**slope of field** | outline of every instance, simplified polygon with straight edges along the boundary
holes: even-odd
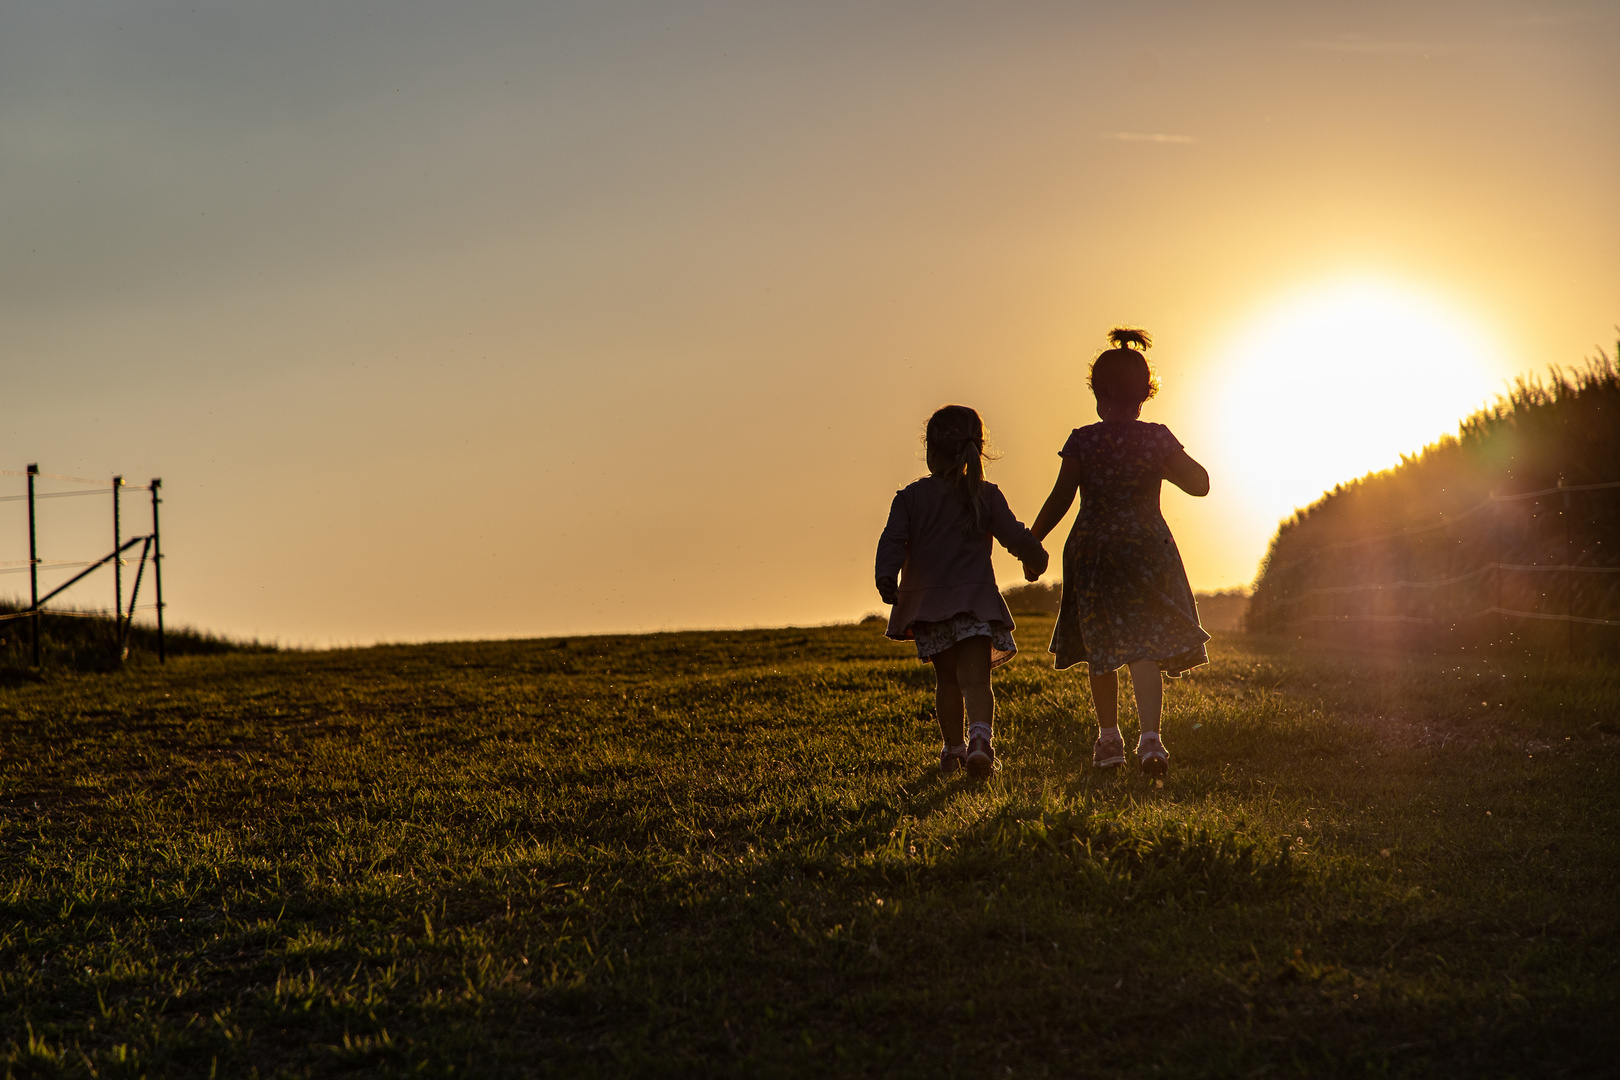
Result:
[[[40,614],[40,667],[47,670],[106,671],[128,663],[157,662],[158,640],[155,625],[144,621],[126,625],[121,660],[118,628],[111,613],[76,612],[69,614],[43,610]],[[38,678],[33,666],[32,638],[27,605],[0,600],[0,683]],[[211,655],[236,651],[273,651],[273,647],[256,642],[235,641],[185,627],[169,626],[164,637],[164,649],[168,656]]]
[[[1099,777],[1088,767],[1093,726],[1080,675],[1054,672],[1041,647],[1051,623],[1028,619],[1019,632],[1027,652],[999,675],[1001,772],[986,785],[936,777],[929,672],[871,626],[196,656],[108,675],[59,675],[0,691],[0,1059],[11,1076],[646,1075],[1599,1075],[1612,1066],[1617,1035],[1617,675],[1599,668],[1509,670],[1311,651],[1258,638],[1217,637],[1214,663],[1168,690],[1171,775],[1160,789],[1129,773]]]
[[[1263,632],[1315,632],[1347,638],[1400,630],[1426,646],[1450,639],[1460,644],[1499,640],[1535,651],[1571,644],[1567,617],[1573,616],[1587,655],[1620,652],[1620,436],[1620,373],[1606,356],[1574,372],[1554,371],[1549,381],[1521,381],[1505,399],[1462,422],[1457,437],[1444,439],[1394,468],[1340,486],[1278,528],[1256,584],[1247,626]]]

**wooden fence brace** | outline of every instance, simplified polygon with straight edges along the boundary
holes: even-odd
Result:
[[[161,478],[153,478],[150,485],[152,513],[152,556],[154,571],[154,587],[157,627],[158,649],[160,663],[166,663],[164,631],[164,607],[161,572],[161,553],[159,533],[159,514]]]
[[[39,470],[37,463],[27,465],[27,495],[29,542],[29,559],[31,596],[30,617],[33,666],[37,669],[41,666],[40,647],[40,630],[37,570],[38,566],[35,515],[35,481]]]
[[[130,616],[120,625],[118,637],[118,650],[120,657],[127,655],[129,633],[132,627],[133,613],[136,607],[147,557],[152,545],[153,539],[149,534],[144,540],[130,598]]]
[[[38,603],[43,611],[42,605],[48,602],[97,570],[103,565],[114,560],[126,550],[148,538],[137,536],[128,541],[124,542],[123,547],[120,551],[112,553],[90,564],[67,581],[59,585],[44,596],[38,599]]]

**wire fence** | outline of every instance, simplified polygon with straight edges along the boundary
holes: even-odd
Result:
[[[113,620],[115,655],[120,662],[127,653],[130,629],[136,611],[152,611],[156,614],[158,660],[166,660],[159,513],[162,480],[155,478],[147,485],[126,484],[120,476],[102,480],[41,472],[36,464],[23,471],[0,470],[0,476],[26,477],[25,494],[0,496],[0,502],[26,502],[28,560],[0,560],[0,574],[29,574],[29,602],[25,609],[0,613],[0,623],[28,619],[32,662],[37,669],[41,660],[41,620],[43,616]],[[109,499],[112,551],[95,560],[53,560],[40,557],[37,526],[39,503],[45,499],[97,496]],[[47,608],[47,604],[104,567],[111,567],[112,611]],[[131,491],[149,492],[150,532],[125,537],[122,496]],[[40,573],[74,569],[80,571],[41,595]],[[38,482],[42,479],[85,485],[79,490],[39,491]],[[153,601],[144,605],[138,601],[148,566],[151,570]],[[133,583],[126,597],[124,569],[134,567]],[[138,544],[139,555],[128,556]]]
[[[1605,633],[1620,628],[1620,481],[1552,487],[1490,497],[1435,522],[1321,546],[1287,562],[1266,567],[1247,618],[1251,629],[1269,632],[1310,630],[1342,637],[1367,636],[1355,627],[1398,628],[1428,642],[1447,634],[1475,641],[1532,644],[1529,624],[1562,624],[1562,643],[1573,655],[1581,644],[1577,631]],[[1605,648],[1620,640],[1610,632]]]

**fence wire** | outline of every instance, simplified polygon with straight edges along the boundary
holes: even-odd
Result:
[[[1570,625],[1570,648],[1574,647],[1573,626],[1620,627],[1615,601],[1620,594],[1620,565],[1590,565],[1620,558],[1613,541],[1620,515],[1606,503],[1574,502],[1571,496],[1620,491],[1620,481],[1552,487],[1508,495],[1496,495],[1437,522],[1320,546],[1287,563],[1266,569],[1251,610],[1251,625],[1258,628],[1361,623],[1442,627],[1495,616],[1501,640],[1503,618]],[[1475,516],[1490,507],[1498,511],[1492,521],[1480,523]],[[1552,497],[1562,498],[1562,506],[1536,506],[1534,502]],[[1508,507],[1532,503],[1526,513],[1506,515]],[[1311,566],[1320,556],[1331,554],[1338,558]],[[1470,518],[1477,519],[1451,533],[1450,529]]]
[[[1429,525],[1411,527],[1369,537],[1322,546],[1294,561],[1275,568],[1279,573],[1304,564],[1323,554],[1355,548],[1409,536],[1419,535],[1447,528],[1493,505],[1540,498],[1550,495],[1616,489],[1620,489],[1620,481],[1596,484],[1560,486],[1529,492],[1506,495],[1492,494],[1474,506]]]
[[[24,477],[30,480],[26,494],[0,496],[0,502],[28,502],[29,560],[0,560],[0,575],[31,573],[28,607],[0,615],[0,622],[28,619],[35,620],[43,616],[116,620],[121,657],[136,611],[156,611],[157,623],[157,650],[159,661],[165,660],[160,554],[158,539],[158,512],[161,480],[154,479],[148,484],[130,484],[118,476],[105,480],[42,472],[34,465],[25,471],[0,469],[0,476]],[[114,551],[96,560],[51,560],[37,557],[34,507],[40,500],[112,495]],[[71,589],[104,565],[114,566],[115,609],[65,610],[45,606],[54,598]],[[122,510],[119,495],[126,491],[151,493],[151,532],[126,538],[121,533]],[[76,569],[80,571],[41,595],[38,576],[41,572]],[[151,563],[156,598],[149,604],[137,604],[147,564]],[[38,491],[34,481],[42,479],[85,485],[82,490]],[[124,604],[123,568],[134,566],[133,588]],[[32,636],[33,663],[40,664],[39,623],[35,622]],[[124,553],[139,543],[141,550],[137,556],[127,558]]]

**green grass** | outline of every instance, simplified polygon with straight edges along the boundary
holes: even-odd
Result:
[[[1000,774],[987,784],[937,779],[930,673],[872,626],[194,656],[105,675],[58,675],[0,690],[0,1063],[14,1076],[596,1075],[1265,1075],[1605,1075],[1619,1047],[1616,915],[1620,679],[1613,668],[1492,670],[1488,664],[1310,651],[1297,643],[1219,637],[1213,663],[1167,692],[1171,776],[1165,786],[1089,770],[1092,718],[1082,676],[1053,672],[1041,647],[1050,623],[1030,618],[1020,628],[1026,653],[998,675]]]

